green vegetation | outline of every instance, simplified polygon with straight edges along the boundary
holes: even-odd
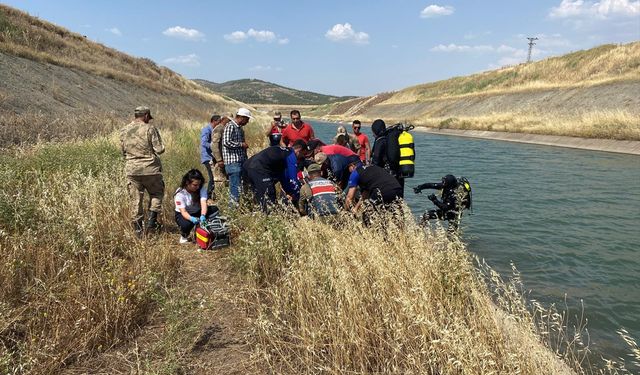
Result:
[[[353,98],[348,96],[343,97],[339,97],[292,89],[286,87],[256,79],[245,79],[230,81],[222,83],[216,83],[199,79],[193,80],[213,91],[221,93],[231,98],[245,103],[258,104],[318,105],[346,100]]]

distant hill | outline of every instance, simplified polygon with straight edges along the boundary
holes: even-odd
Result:
[[[194,81],[216,92],[245,103],[258,104],[280,104],[303,105],[318,105],[332,103],[346,100],[354,98],[353,96],[345,96],[341,97],[321,94],[307,91],[302,91],[282,86],[272,83],[256,79],[247,79],[235,80],[222,83],[216,83],[201,79],[195,79]]]
[[[584,137],[640,140],[640,41],[622,45],[610,44],[526,64],[521,64],[476,74],[413,86],[400,90],[323,105],[306,111],[306,115],[331,120],[347,120],[355,118],[368,122],[381,117],[389,122],[403,121],[434,128],[489,130],[499,131],[578,136]]]

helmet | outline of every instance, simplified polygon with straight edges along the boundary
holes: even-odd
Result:
[[[450,174],[448,174],[442,178],[442,183],[444,187],[449,188],[455,188],[458,186],[458,182],[456,177]]]

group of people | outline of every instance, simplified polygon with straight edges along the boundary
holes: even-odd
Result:
[[[325,219],[335,217],[342,212],[366,212],[371,213],[396,210],[404,194],[404,176],[388,161],[386,123],[380,119],[373,121],[372,130],[376,140],[371,144],[367,135],[361,132],[361,122],[355,119],[351,125],[352,135],[341,125],[331,145],[316,138],[313,127],[303,120],[298,109],[290,112],[291,123],[284,123],[281,112],[275,112],[271,125],[266,131],[268,146],[249,158],[244,128],[253,117],[247,108],[239,108],[234,115],[213,115],[201,131],[200,156],[208,176],[208,182],[198,169],[192,169],[183,176],[180,186],[174,194],[175,220],[181,231],[180,243],[187,243],[193,227],[206,221],[216,199],[215,181],[224,180],[229,189],[229,207],[234,208],[240,204],[243,190],[250,190],[262,211],[267,214],[277,207],[295,208],[301,215]],[[152,118],[149,107],[137,107],[134,112],[135,120],[121,130],[121,144],[126,163],[126,171],[131,200],[133,229],[139,234],[159,228],[158,218],[164,193],[160,155],[164,148],[159,132],[150,122]],[[143,199],[145,190],[151,197],[148,222],[144,224]],[[425,188],[439,188],[431,183],[414,188],[416,193]]]

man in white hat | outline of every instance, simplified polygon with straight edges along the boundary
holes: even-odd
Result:
[[[239,108],[234,118],[229,121],[224,130],[222,138],[222,150],[225,167],[229,180],[229,186],[230,192],[229,197],[231,206],[238,206],[241,192],[241,185],[242,165],[247,159],[247,150],[248,146],[245,140],[243,127],[253,118],[250,111],[245,108]]]

